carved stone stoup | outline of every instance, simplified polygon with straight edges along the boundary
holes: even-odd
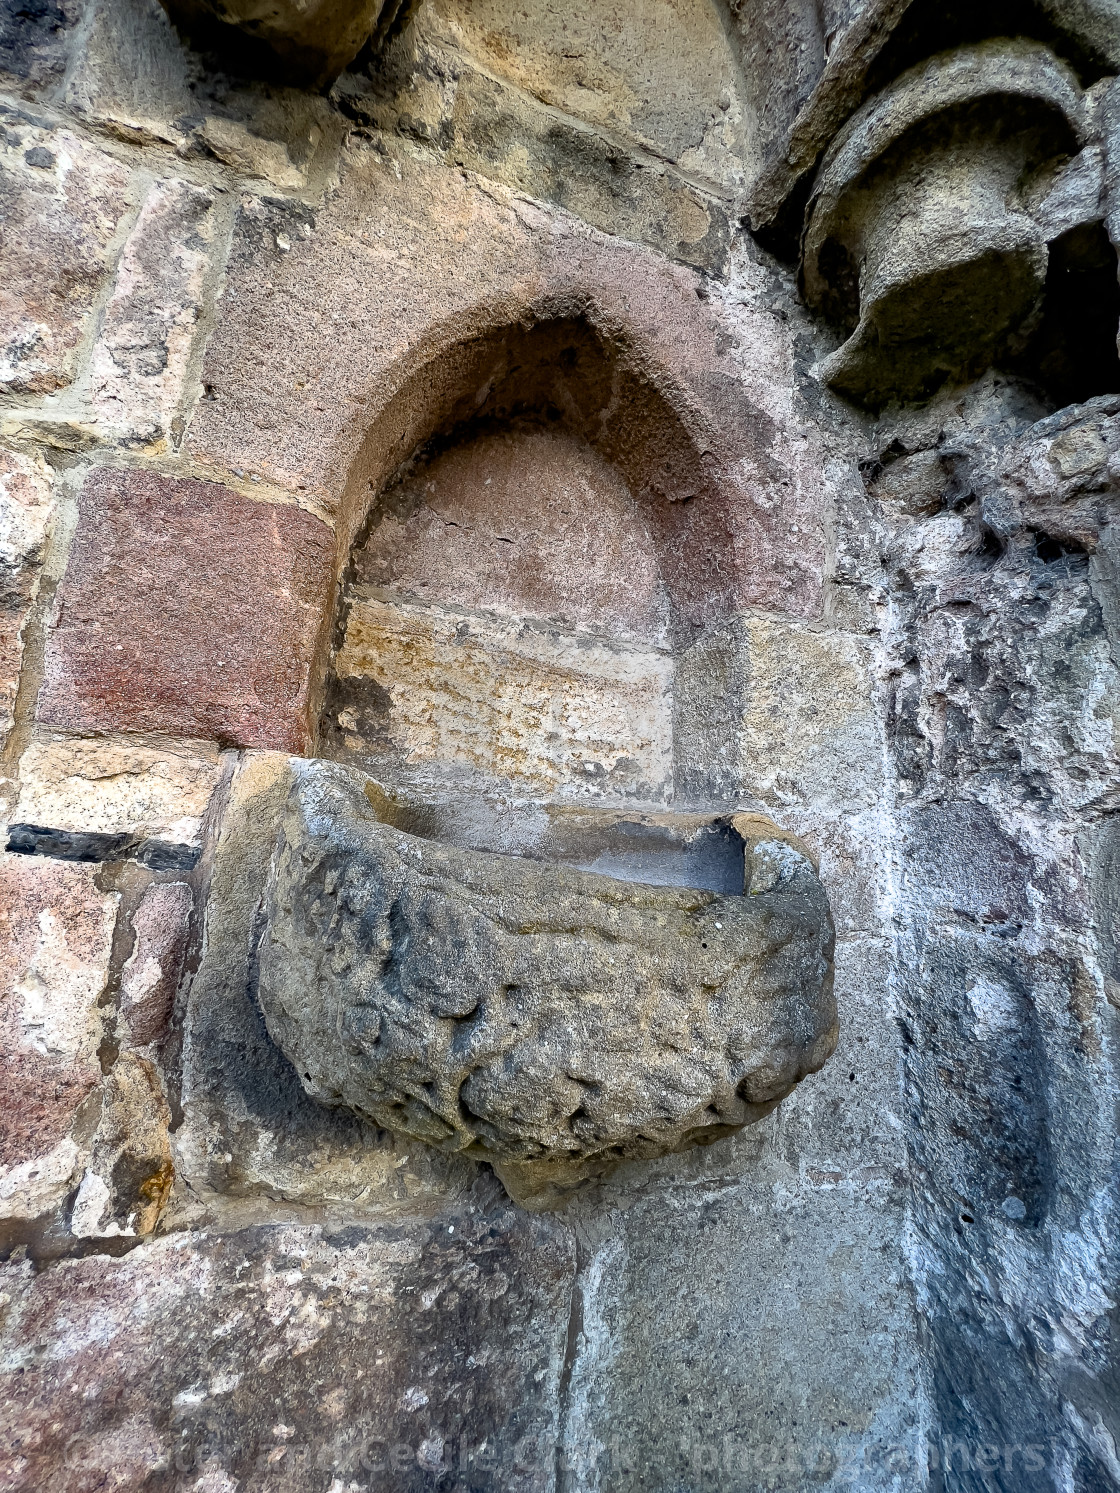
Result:
[[[345,1106],[385,1128],[491,1162],[513,1194],[532,1206],[552,1206],[573,1187],[623,1160],[651,1158],[709,1142],[761,1117],[833,1052],[838,1030],[832,983],[833,928],[824,891],[808,859],[776,828],[752,819],[745,826],[750,894],[741,896],[619,881],[598,874],[433,843],[380,823],[356,773],[337,764],[293,762],[294,783],[271,869],[260,954],[259,998],[270,1034],[296,1067],[307,1092],[325,1104]]]

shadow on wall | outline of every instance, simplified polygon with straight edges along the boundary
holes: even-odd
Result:
[[[464,345],[414,376],[372,431],[361,467],[374,469],[354,499],[356,533],[341,588],[320,732],[319,752],[425,789],[501,787],[535,797],[617,797],[662,802],[673,792],[673,664],[680,649],[729,615],[733,602],[729,526],[717,465],[672,402],[642,370],[627,347],[576,315],[512,328]],[[385,481],[393,445],[412,452]]]

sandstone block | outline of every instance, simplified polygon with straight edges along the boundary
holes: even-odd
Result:
[[[572,1236],[557,1225],[501,1205],[393,1227],[298,1225],[254,1228],[226,1234],[183,1232],[139,1246],[120,1259],[98,1254],[33,1272],[30,1264],[6,1266],[2,1282],[9,1303],[0,1340],[0,1464],[8,1488],[78,1493],[111,1477],[120,1486],[166,1485],[197,1491],[377,1487],[402,1493],[454,1478],[481,1493],[546,1493],[553,1488],[560,1392],[575,1266]]]
[[[612,642],[592,635],[566,636],[483,615],[383,601],[372,596],[351,605],[344,642],[334,662],[340,742],[356,751],[418,768],[450,763],[472,773],[530,785],[536,791],[579,791],[591,784],[608,791],[658,796],[671,776],[671,660],[664,650]]]
[[[248,500],[217,484],[102,468],[89,474],[80,496],[78,525],[52,623],[38,716],[44,723],[69,729],[157,731],[253,746],[305,747],[309,737],[308,686],[332,570],[333,538],[326,526],[300,509]]]
[[[110,265],[112,242],[128,209],[129,170],[111,156],[66,131],[34,127],[13,118],[0,143],[0,183],[5,219],[5,273],[0,288],[0,388],[13,393],[47,393],[67,385],[74,375],[76,351],[99,288]]]
[[[22,754],[19,767],[19,796],[12,820],[77,833],[128,834],[194,846],[199,845],[202,819],[220,774],[220,754],[206,743],[196,742],[177,750],[136,746],[126,741],[61,737],[33,742]]]
[[[72,64],[67,81],[65,102],[78,115],[95,121],[126,137],[145,141],[155,139],[178,145],[185,136],[178,120],[194,111],[188,84],[188,60],[181,43],[158,0],[94,0],[86,9],[88,20],[82,48]]]
[[[0,745],[11,728],[22,660],[25,623],[38,592],[44,549],[53,519],[52,474],[43,460],[0,449]]]
[[[259,998],[270,1033],[292,1062],[312,1097],[441,1148],[489,1160],[518,1197],[537,1206],[622,1160],[655,1157],[713,1140],[766,1114],[802,1077],[823,1065],[836,1043],[836,1010],[832,992],[832,926],[825,895],[807,859],[784,837],[756,843],[757,823],[751,825],[747,894],[738,896],[631,882],[511,857],[474,853],[405,834],[380,822],[358,774],[321,762],[292,762],[294,781],[266,898],[267,930],[261,942]]]
[[[95,887],[95,867],[0,854],[0,1211],[8,1217],[36,1217],[58,1202],[75,1181],[81,1146],[88,1141],[79,1124],[82,1107],[102,1076],[97,1054],[102,1035],[102,1017],[98,1002],[106,986],[118,896]]]
[[[731,194],[741,186],[751,144],[744,136],[744,110],[739,72],[724,24],[704,0],[656,0],[640,8],[581,0],[546,0],[530,12],[512,0],[480,0],[466,8],[441,0],[421,11],[417,26],[443,35],[481,63],[484,71],[548,106],[554,122],[562,114],[586,122],[615,140],[631,141],[696,178],[704,178]]]
[[[174,1175],[168,1132],[171,1118],[157,1069],[151,1059],[126,1051],[117,1057],[102,1086],[100,1118],[92,1140],[90,1160],[75,1198],[70,1228],[78,1238],[150,1235],[169,1196]]]
[[[186,955],[190,916],[193,905],[191,889],[186,883],[152,884],[145,892],[133,917],[134,948],[121,972],[118,1036],[137,1048],[158,1041],[166,1032]]]
[[[210,192],[180,180],[168,180],[153,185],[122,251],[113,291],[104,311],[87,376],[90,411],[100,431],[130,442],[166,444],[185,391],[185,377],[203,297],[204,284],[214,232],[214,198]]]
[[[469,168],[534,197],[558,204],[602,230],[647,244],[689,264],[718,272],[725,262],[731,234],[726,205],[714,194],[701,191],[661,163],[629,155],[610,141],[480,73],[464,70],[449,125],[454,138],[453,158]]]
[[[739,746],[740,791],[757,796],[765,805],[809,800],[836,813],[849,814],[876,801],[881,780],[879,728],[872,710],[867,662],[857,642],[845,634],[822,632],[761,614],[746,619],[740,643],[745,653],[745,682]]]

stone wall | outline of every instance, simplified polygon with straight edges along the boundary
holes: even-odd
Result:
[[[662,0],[604,5],[441,0],[323,23],[314,47],[143,0],[11,1],[0,10],[0,782],[3,799],[0,1103],[0,1455],[12,1489],[485,1489],[607,1493],[910,1488],[1087,1492],[1119,1486],[1114,1065],[1120,965],[1116,864],[1120,415],[1115,244],[1120,240],[1120,22],[1106,0],[1038,0],[1030,5]],[[484,1158],[440,1150],[310,1096],[266,1028],[257,994],[263,899],[293,757],[328,757],[430,813],[455,845],[558,860],[568,814],[765,814],[816,858],[835,926],[836,1054],[757,1123],[680,1154],[629,1160],[546,1213],[512,1203]]]

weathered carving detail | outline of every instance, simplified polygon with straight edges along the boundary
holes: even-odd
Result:
[[[1093,151],[1085,151],[1080,90],[1072,71],[1041,44],[999,39],[943,54],[907,72],[855,114],[834,141],[822,164],[811,198],[803,247],[803,286],[808,303],[850,332],[848,339],[824,364],[824,376],[833,387],[867,405],[925,398],[947,380],[976,376],[995,360],[1020,353],[1039,324],[1049,262],[1048,243],[1099,216],[1100,164]],[[1074,169],[1058,169],[1072,156]]]
[[[802,846],[764,819],[742,815],[747,883],[745,896],[625,882],[588,872],[434,843],[381,823],[357,773],[333,763],[293,762],[294,782],[272,868],[260,954],[259,997],[270,1034],[296,1067],[309,1094],[435,1146],[489,1160],[518,1199],[539,1206],[622,1160],[649,1158],[710,1142],[765,1115],[803,1076],[821,1067],[836,1045],[837,1020],[832,988],[832,926],[825,894]]]
[[[258,44],[275,54],[273,67],[290,81],[319,86],[332,81],[372,38],[375,49],[390,31],[402,24],[419,0],[310,0],[310,4],[290,0],[162,0],[173,20],[195,39],[216,45],[221,52],[237,58],[239,43]]]

